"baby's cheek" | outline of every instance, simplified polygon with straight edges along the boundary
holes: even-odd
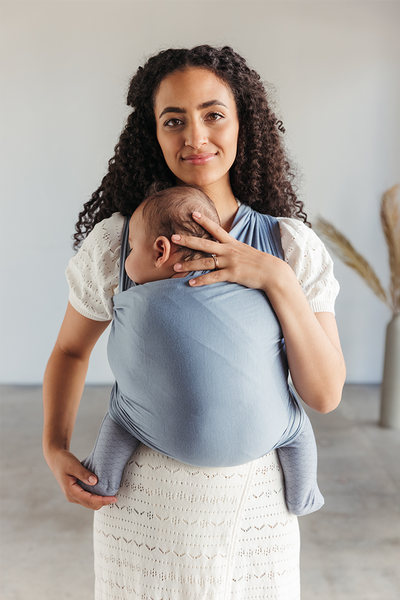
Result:
[[[131,275],[132,271],[132,267],[130,263],[129,257],[128,257],[125,262],[125,270],[128,276],[132,279]]]

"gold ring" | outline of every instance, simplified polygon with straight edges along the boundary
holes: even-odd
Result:
[[[219,270],[218,260],[216,254],[211,254],[212,259],[213,257],[215,268],[214,270]]]

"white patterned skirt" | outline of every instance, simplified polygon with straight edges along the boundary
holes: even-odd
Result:
[[[299,567],[299,534],[297,518],[288,512],[284,499],[282,472],[276,451],[248,464],[230,468],[197,468],[183,464],[140,445],[125,469],[117,504],[105,507],[94,514],[94,539],[96,586],[96,600],[181,600],[185,599],[228,600],[298,600],[300,596]]]

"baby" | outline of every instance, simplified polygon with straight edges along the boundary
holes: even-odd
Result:
[[[211,235],[191,218],[191,213],[200,208],[206,216],[220,225],[218,214],[214,205],[210,198],[199,189],[183,186],[175,188],[170,188],[153,194],[138,207],[130,219],[128,240],[130,251],[125,263],[125,270],[130,279],[136,283],[141,284],[173,277],[182,277],[172,268],[176,263],[201,257],[201,253],[174,244],[170,241],[173,234],[180,234],[213,239]]]
[[[286,500],[291,513],[301,515],[318,510],[324,503],[316,482],[316,445],[310,422],[294,398],[287,384],[287,366],[280,326],[263,292],[228,283],[193,289],[187,285],[188,276],[178,275],[173,268],[174,264],[199,257],[198,252],[172,244],[171,237],[174,233],[212,239],[211,235],[190,218],[193,212],[198,211],[219,224],[218,214],[212,201],[199,189],[182,186],[151,194],[135,211],[129,222],[128,255],[125,261],[125,272],[137,285],[125,291],[122,280],[120,293],[115,298],[115,317],[110,338],[111,346],[116,346],[116,351],[109,350],[109,357],[116,379],[110,402],[110,408],[103,421],[92,453],[82,464],[97,475],[98,483],[92,486],[79,482],[84,489],[98,495],[114,495],[119,488],[124,467],[140,441],[178,460],[201,466],[231,466],[252,460],[277,448],[284,475]],[[246,307],[255,301],[261,316],[251,327],[262,330],[262,316],[267,314],[267,331],[272,330],[271,339],[261,370],[259,365],[260,345],[259,340],[242,345],[243,331],[236,331],[246,318],[240,312],[231,323],[229,315],[242,311],[243,293]],[[216,367],[218,378],[213,378],[212,367],[219,359],[211,349],[211,368],[199,368],[200,355],[208,355],[203,339],[212,337],[214,332],[205,330],[206,326],[221,309],[224,315],[211,327],[218,328],[221,320],[227,319],[230,338],[218,337],[224,368]],[[183,311],[193,299],[198,303],[198,315],[195,306],[189,309],[190,329],[182,334],[184,339],[191,338],[178,359],[174,357],[175,345],[182,346],[177,335],[184,328]],[[134,306],[132,321],[138,319],[144,333],[138,334],[138,328],[127,331],[132,323],[126,321],[127,308]],[[167,347],[163,345],[163,320],[169,321],[176,335],[166,335]],[[267,360],[272,363],[270,379],[257,383],[257,373],[268,370]],[[235,400],[235,372],[247,388],[239,389]],[[134,348],[130,359],[123,366],[127,352],[125,346],[132,341]],[[196,382],[184,365],[196,362]],[[151,327],[155,328],[155,343],[147,343],[146,336]],[[163,298],[164,288],[151,283],[172,280]],[[159,372],[163,372],[163,383],[150,390]],[[219,302],[207,313],[210,294]],[[131,370],[131,383],[115,372],[124,373]],[[172,297],[173,312],[162,312]],[[179,405],[181,381],[186,388]],[[163,400],[165,390],[169,385],[172,392]],[[203,337],[196,347],[196,341],[201,328]],[[269,345],[263,332],[260,344]],[[245,360],[256,369],[253,376]],[[259,416],[254,398],[258,398]],[[152,308],[155,298],[159,308]],[[187,381],[191,381],[191,388],[187,390]],[[123,261],[123,242],[120,256]],[[154,359],[154,345],[158,354]],[[126,276],[121,267],[121,277]],[[124,300],[118,304],[118,296]]]

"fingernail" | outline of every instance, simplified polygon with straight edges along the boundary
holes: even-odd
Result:
[[[177,270],[181,270],[182,268],[182,264],[178,263],[177,262],[174,266],[174,269]]]
[[[193,212],[193,217],[197,218],[201,218],[202,214],[201,216],[201,213],[197,212]]]
[[[96,482],[96,478],[94,476],[90,476],[88,480],[89,483],[91,484],[95,484]]]
[[[181,236],[177,234],[173,234],[175,235],[172,235],[171,239],[174,241],[179,241],[181,238]]]
[[[197,282],[194,278],[193,280],[190,280],[189,283],[191,286],[195,286]]]

